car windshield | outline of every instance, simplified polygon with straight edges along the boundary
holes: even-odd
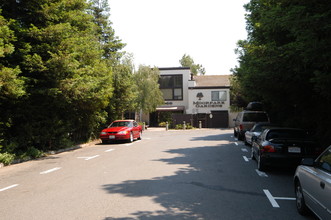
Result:
[[[254,112],[256,113],[245,113],[243,117],[243,121],[250,122],[267,122],[268,120],[268,118],[266,114],[262,112],[258,113]]]
[[[132,123],[128,121],[120,121],[116,122],[114,122],[108,127],[132,127]]]
[[[267,135],[267,140],[274,139],[304,139],[306,137],[306,133],[302,130],[289,130],[283,129],[281,130],[274,130],[270,131]]]
[[[269,124],[256,124],[252,129],[253,132],[261,132],[270,126]]]

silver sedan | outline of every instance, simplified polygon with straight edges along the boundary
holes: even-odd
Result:
[[[303,159],[302,165],[298,166],[296,170],[294,178],[294,182],[296,198],[296,204],[298,212],[303,215],[307,214],[308,210],[313,211],[319,218],[323,220],[327,220],[331,219],[331,145],[314,161],[313,159]]]
[[[250,130],[245,132],[245,137],[244,141],[245,145],[252,145],[252,140],[253,136],[257,136],[256,137],[260,135],[263,130],[267,127],[270,127],[271,125],[271,124],[267,122],[262,122],[264,123],[256,123]]]

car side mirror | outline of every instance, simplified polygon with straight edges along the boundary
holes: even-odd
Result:
[[[303,158],[300,164],[302,165],[309,166],[314,166],[315,162],[313,158]]]

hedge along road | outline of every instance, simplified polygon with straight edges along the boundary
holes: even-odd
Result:
[[[18,164],[0,169],[0,205],[1,219],[9,220],[16,219],[315,219],[311,216],[306,218],[297,214],[293,200],[294,194],[292,184],[293,171],[282,171],[274,170],[262,175],[256,172],[256,163],[249,158],[249,148],[233,138],[233,133],[231,129],[202,129],[178,131],[150,128],[143,133],[143,139],[132,143],[96,144],[72,151],[50,156],[42,159]],[[271,203],[272,198],[277,203],[278,207]]]

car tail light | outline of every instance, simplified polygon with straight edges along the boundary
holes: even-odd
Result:
[[[244,128],[242,124],[239,125],[240,130],[244,130]]]
[[[265,146],[263,146],[261,150],[261,152],[276,152],[275,148],[273,147],[275,146],[269,145]]]

